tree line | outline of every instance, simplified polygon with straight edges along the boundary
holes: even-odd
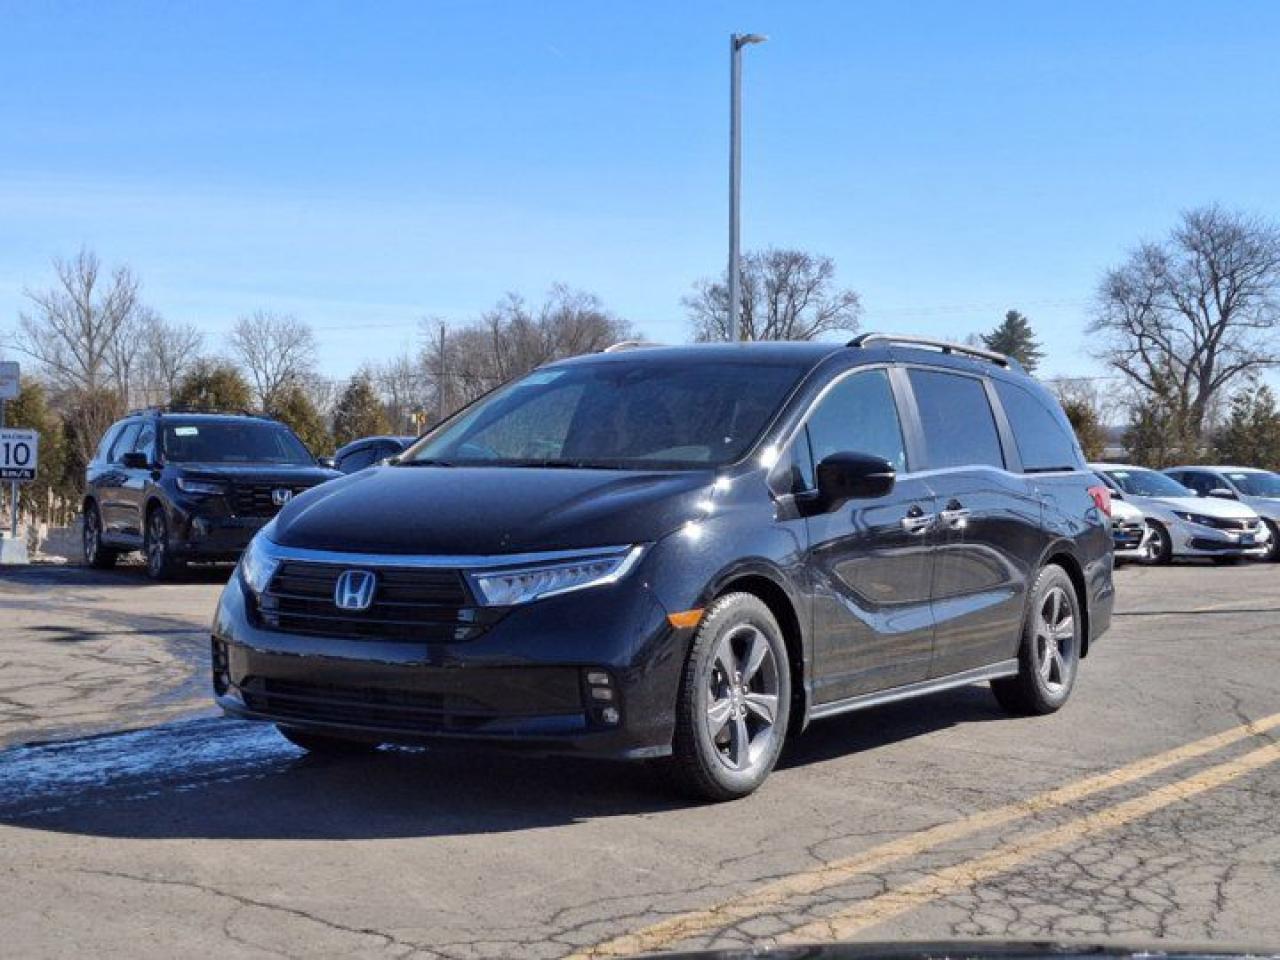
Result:
[[[417,434],[498,385],[551,360],[593,351],[640,335],[632,323],[613,312],[594,294],[557,283],[536,303],[511,292],[478,317],[463,321],[422,319],[417,345],[381,362],[364,364],[347,380],[335,381],[320,373],[314,328],[294,315],[261,310],[239,316],[228,335],[216,344],[192,323],[169,321],[144,302],[140,280],[126,265],[107,270],[93,251],[83,250],[70,259],[53,261],[53,282],[45,289],[28,290],[12,345],[34,368],[10,410],[9,423],[42,431],[41,478],[24,492],[34,504],[54,493],[74,503],[87,461],[105,428],[128,409],[155,405],[266,412],[288,423],[316,454],[324,454],[359,436],[383,433]],[[1093,354],[1114,372],[1119,389],[1101,389],[1093,378],[1050,379],[1089,457],[1101,457],[1109,424],[1122,423],[1129,459],[1154,466],[1212,458],[1280,468],[1280,410],[1260,376],[1280,361],[1280,228],[1262,217],[1212,206],[1185,212],[1164,239],[1140,243],[1101,278],[1086,329]],[[856,333],[864,313],[859,293],[839,283],[833,258],[803,250],[771,248],[743,255],[740,328],[747,339],[808,340]],[[694,342],[725,340],[729,328],[727,286],[724,277],[697,281],[681,301]],[[1014,357],[1034,375],[1046,355],[1028,316],[1011,309],[993,327],[966,339]]]

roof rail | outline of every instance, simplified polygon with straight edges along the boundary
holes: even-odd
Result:
[[[148,414],[162,415],[167,414],[204,414],[254,417],[258,418],[273,419],[270,414],[261,412],[242,409],[231,410],[214,407],[208,407],[188,405],[154,405],[131,410],[125,416],[136,416]]]
[[[621,352],[636,349],[659,347],[664,346],[662,343],[637,339],[632,339],[618,342],[604,348],[599,352],[607,353]]]
[[[858,335],[848,342],[845,346],[858,348],[879,344],[934,348],[945,354],[959,354],[985,360],[1007,368],[1022,369],[1016,360],[1003,354],[983,348],[932,338],[914,335],[905,335],[871,332]]]

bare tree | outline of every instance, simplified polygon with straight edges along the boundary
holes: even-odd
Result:
[[[259,311],[238,319],[229,337],[229,345],[233,354],[247,370],[253,383],[256,401],[264,407],[270,406],[273,395],[287,384],[303,382],[314,369],[316,361],[316,338],[309,325],[293,316],[265,311]]]
[[[170,402],[179,382],[201,356],[204,339],[203,334],[194,325],[187,323],[170,323],[154,312],[148,312],[143,325],[144,340],[142,361],[151,398],[154,402]]]
[[[1188,443],[1203,438],[1211,414],[1222,391],[1243,376],[1278,363],[1276,329],[1280,319],[1276,296],[1280,288],[1280,232],[1274,224],[1259,218],[1212,206],[1186,212],[1164,243],[1145,243],[1133,250],[1126,262],[1104,275],[1090,332],[1100,336],[1100,355],[1148,397],[1154,397],[1181,425]]]
[[[24,291],[33,311],[20,313],[15,347],[38,362],[49,379],[58,389],[96,393],[103,389],[126,385],[136,343],[132,330],[139,308],[138,281],[127,267],[118,267],[105,277],[98,256],[84,248],[72,260],[53,260],[57,284],[46,291]]]
[[[770,248],[762,252],[749,253],[742,258],[741,273],[742,293],[740,326],[742,338],[749,340],[812,340],[826,333],[841,331],[851,333],[856,330],[862,310],[859,295],[851,289],[836,289],[834,263],[832,258],[799,250]],[[683,299],[696,341],[701,342],[728,340],[728,293],[726,283],[703,280],[696,284],[693,293]]]
[[[558,284],[552,287],[545,301],[534,310],[518,294],[510,293],[476,322],[448,330],[439,320],[424,323],[423,365],[431,384],[439,415],[445,415],[496,386],[552,360],[596,351],[634,335],[629,323],[608,311],[596,295]]]
[[[422,365],[406,351],[381,364],[374,366],[371,372],[374,384],[381,398],[393,431],[400,433],[416,433],[426,417],[432,410],[430,404],[432,399],[430,385]]]

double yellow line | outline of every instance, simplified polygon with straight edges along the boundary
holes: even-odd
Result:
[[[590,947],[572,956],[572,960],[622,956],[651,952],[756,916],[781,905],[792,898],[813,894],[946,844],[1035,815],[1068,806],[1091,795],[1122,787],[1167,769],[1279,727],[1280,714],[1275,714],[1034,796],[904,836],[861,852],[763,885],[739,897],[696,911],[688,912]],[[988,853],[937,872],[915,882],[859,902],[838,913],[792,931],[784,940],[794,942],[847,938],[923,904],[1006,871],[1038,855],[1105,830],[1116,828],[1171,804],[1219,786],[1280,760],[1280,743],[1270,744],[1119,804],[1001,846]]]

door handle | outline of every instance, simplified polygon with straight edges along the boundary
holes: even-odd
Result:
[[[901,520],[902,527],[909,534],[917,535],[928,531],[935,524],[936,514],[926,513],[917,505],[912,507]]]

